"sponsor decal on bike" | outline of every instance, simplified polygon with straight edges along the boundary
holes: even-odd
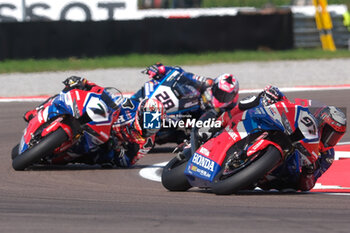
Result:
[[[239,134],[233,131],[232,128],[231,129],[228,125],[225,129],[233,140],[236,141],[237,141],[237,138],[238,140],[240,136],[239,135]]]
[[[203,147],[201,147],[199,152],[206,156],[209,156],[210,153],[208,149],[207,149],[202,146]]]
[[[210,178],[211,176],[211,174],[204,170],[198,168],[197,166],[191,165],[190,171],[191,170],[197,173],[198,173],[202,176],[207,177],[205,178]]]
[[[214,165],[215,165],[214,161],[210,160],[211,159],[206,158],[201,155],[197,153],[196,153],[193,155],[192,162],[195,164],[206,169],[207,170],[211,171],[212,173],[214,170]]]
[[[170,81],[174,78],[178,76],[180,73],[179,71],[174,71],[166,80],[166,81]]]
[[[263,140],[258,141],[253,145],[251,146],[247,152],[247,156],[250,156],[254,154],[259,150],[263,149],[267,146],[266,145],[263,147],[260,146],[264,143],[265,143],[265,140],[261,139]]]
[[[191,101],[193,102],[189,102],[184,105],[184,108],[189,108],[195,106],[196,106],[200,103],[197,101]]]
[[[195,153],[192,157],[185,171],[185,174],[200,178],[206,180],[213,180],[214,177],[217,172],[220,168],[218,164],[211,160],[198,153]]]

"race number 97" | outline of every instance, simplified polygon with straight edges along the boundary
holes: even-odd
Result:
[[[159,100],[163,105],[166,110],[168,110],[174,107],[175,105],[174,103],[166,91],[162,92],[164,93],[160,93],[155,96],[157,100]]]

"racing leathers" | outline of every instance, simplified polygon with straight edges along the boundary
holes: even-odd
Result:
[[[73,157],[75,159],[71,160],[66,158],[63,160],[74,163],[98,164],[106,168],[119,167],[126,168],[132,166],[140,159],[146,155],[152,148],[154,144],[154,135],[145,138],[139,134],[141,133],[135,129],[135,117],[138,105],[138,102],[125,97],[119,106],[118,104],[118,119],[113,123],[109,140],[105,143],[97,146],[93,149],[89,151],[83,149],[84,142],[81,141],[72,147],[66,152],[67,156]],[[58,163],[62,164],[62,158],[61,161],[53,160],[53,163]]]
[[[135,116],[138,105],[138,101],[133,101],[127,98],[120,99],[120,96],[112,96],[107,92],[103,91],[103,88],[94,83],[79,77],[73,76],[68,78],[64,81],[65,87],[61,92],[67,92],[73,89],[79,89],[94,92],[103,92],[110,97],[109,100],[114,100],[109,103],[113,105],[115,120],[113,124],[109,140],[103,144],[99,144],[93,145],[83,136],[63,154],[53,158],[48,162],[53,164],[83,163],[88,164],[100,164],[107,167],[115,166],[120,167],[128,167],[136,163],[136,161],[142,157],[152,148],[154,140],[154,136],[143,138],[140,134],[134,127]],[[59,95],[54,95],[36,108],[25,113],[24,116],[25,121],[29,122],[34,117],[42,110],[50,105],[59,106],[60,102]],[[90,146],[86,146],[89,142]]]
[[[159,83],[162,77],[166,76],[170,72],[177,71],[183,74],[183,76],[187,78],[188,82],[189,83],[185,85],[190,85],[199,91],[203,94],[207,95],[206,90],[212,85],[213,81],[212,79],[207,77],[201,76],[188,72],[187,72],[180,67],[176,66],[165,66],[159,63],[154,65],[147,68],[144,73],[148,74],[150,78],[140,90],[134,94],[131,98],[139,101],[144,98],[149,96],[153,90],[155,85]]]
[[[305,161],[305,156],[297,148],[294,153],[288,157],[286,161],[277,168],[263,180],[259,182],[259,187],[266,190],[271,189],[283,190],[288,189],[307,191],[313,188],[317,180],[332,164],[334,157],[334,149],[332,148],[322,153],[320,148],[316,149],[317,157],[313,159]],[[257,96],[251,96],[241,100],[237,106],[231,110],[227,111],[220,115],[217,120],[221,122],[223,128],[232,124],[241,117],[242,113],[246,110],[256,106],[261,103],[269,105],[281,101],[289,101],[283,93],[279,92],[277,96],[266,98],[266,89]],[[215,133],[219,131],[218,129],[209,129],[210,134],[206,137],[209,138],[216,134]]]
[[[110,161],[119,167],[129,167],[133,165],[150,151],[154,145],[155,135],[147,137],[143,137],[135,128],[135,116],[137,109],[138,105],[137,101],[131,99],[125,98],[120,107],[120,111],[118,120],[113,124],[112,129],[113,150],[108,153],[102,153],[99,158],[97,162],[101,163]]]
[[[145,83],[131,98],[133,100],[140,101],[145,98],[153,96],[158,100],[163,103],[165,109],[168,110],[174,105],[172,100],[168,93],[158,91],[161,90],[163,84],[166,83],[174,77],[177,77],[177,81],[172,83],[176,85],[170,87],[175,93],[179,99],[179,107],[187,109],[184,111],[179,111],[175,113],[170,113],[165,120],[166,122],[191,119],[198,119],[210,106],[210,88],[213,82],[212,78],[197,75],[186,71],[180,67],[174,66],[165,66],[159,63],[146,68],[143,72],[149,76],[150,80]],[[185,128],[173,127],[163,127],[156,136],[156,144],[163,144],[171,142],[179,144],[189,137],[189,132]],[[157,90],[159,94],[154,94]],[[184,107],[187,103],[189,107]]]

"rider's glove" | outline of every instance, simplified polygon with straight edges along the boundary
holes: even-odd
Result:
[[[201,140],[202,141],[206,141],[212,137],[213,133],[211,128],[203,127],[198,130],[198,134]]]
[[[263,100],[264,105],[268,106],[282,100],[285,96],[284,95],[277,87],[268,85],[270,86],[266,86],[262,94]]]
[[[115,152],[114,163],[119,167],[125,168],[130,167],[131,163],[131,162],[129,158],[126,154],[126,150],[124,148],[120,148],[120,150],[116,151]]]
[[[299,184],[299,189],[303,191],[308,191],[314,187],[316,180],[314,174],[314,173],[316,166],[315,164],[313,164],[306,166],[302,167],[302,171],[300,175]]]
[[[83,89],[87,81],[86,79],[76,76],[72,76],[68,78],[62,83],[66,86],[66,88],[72,89],[76,88],[79,89]]]
[[[146,68],[145,73],[149,75],[150,78],[157,80],[159,80],[165,75],[166,71],[166,70],[164,65],[160,63],[157,63],[153,65]]]

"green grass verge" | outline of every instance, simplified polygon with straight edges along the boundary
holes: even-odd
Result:
[[[203,65],[213,63],[224,63],[250,61],[263,61],[286,60],[326,59],[337,58],[350,58],[350,50],[339,50],[332,52],[323,51],[320,49],[295,49],[297,50],[279,51],[246,51],[206,53],[194,54],[176,54],[172,55],[152,54],[134,54],[92,58],[79,58],[57,59],[37,60],[33,59],[23,60],[6,60],[0,62],[0,73],[4,73],[23,72],[27,73],[32,72],[51,71],[74,70],[106,68],[131,67],[145,67],[156,62],[160,62],[171,65]]]

